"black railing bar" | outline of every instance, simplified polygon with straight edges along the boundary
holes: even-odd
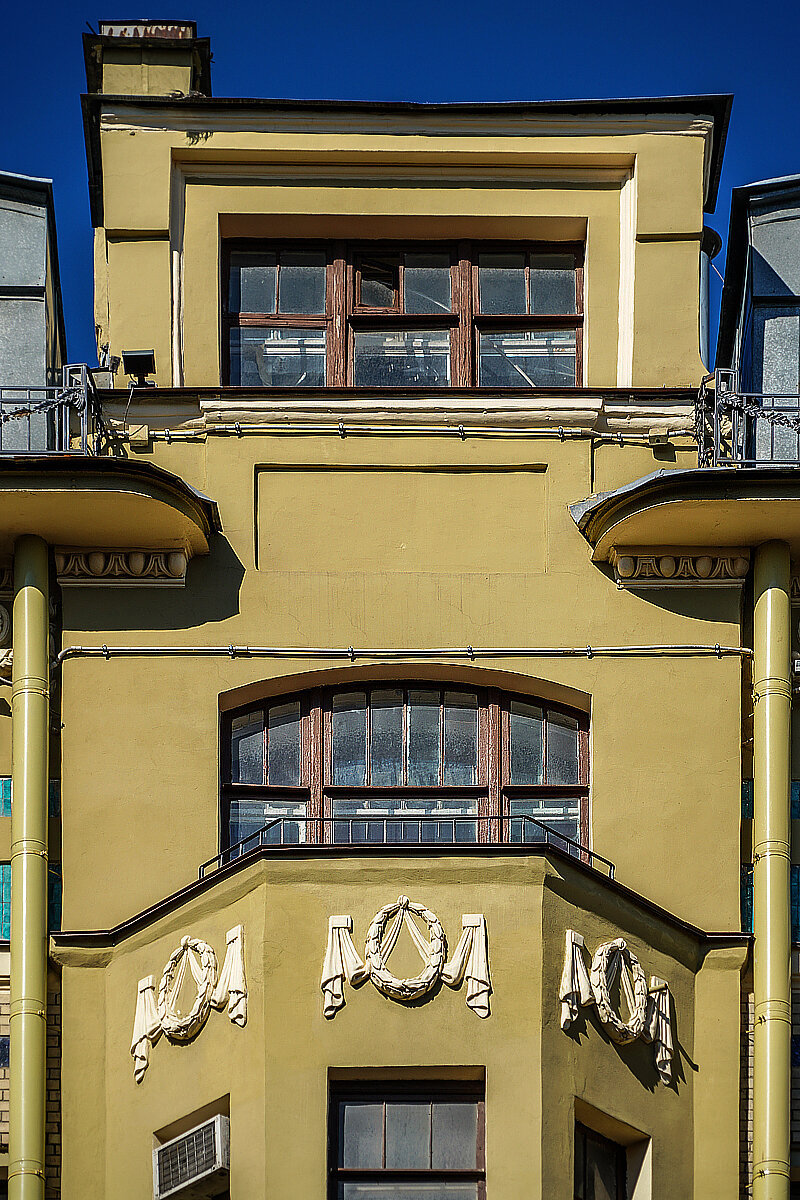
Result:
[[[243,857],[249,851],[239,854],[234,853],[249,843],[258,839],[253,849],[258,849],[263,843],[263,836],[276,826],[288,822],[305,825],[319,823],[323,826],[347,824],[350,829],[354,823],[362,824],[389,823],[401,824],[426,822],[451,825],[455,834],[455,823],[500,822],[502,828],[515,821],[533,825],[544,833],[544,840],[548,845],[555,839],[572,847],[582,855],[601,862],[609,869],[609,878],[614,879],[615,864],[600,854],[527,814],[510,814],[497,817],[466,814],[446,816],[437,814],[409,815],[364,814],[356,816],[349,815],[322,817],[285,815],[274,818],[259,829],[203,863],[199,869],[199,877],[203,878],[206,868],[227,859]],[[498,845],[507,845],[502,842],[491,842],[483,844]]]

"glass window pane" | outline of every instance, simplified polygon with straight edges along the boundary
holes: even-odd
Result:
[[[478,1107],[476,1102],[436,1102],[433,1106],[432,1135],[432,1169],[476,1169]]]
[[[354,382],[356,386],[448,386],[450,382],[450,338],[448,330],[395,330],[391,331],[356,332],[355,337],[354,366]]]
[[[479,382],[481,386],[512,387],[574,387],[576,382],[576,335],[574,330],[525,330],[504,332],[485,332],[480,334]]]
[[[333,784],[345,786],[364,786],[366,782],[366,693],[339,693],[334,696],[332,710],[333,774]]]
[[[373,786],[397,786],[402,784],[403,730],[403,693],[399,690],[375,691],[371,694],[370,768],[370,781]]]
[[[288,704],[272,706],[268,712],[268,768],[267,783],[273,786],[296,786],[300,784],[300,705],[298,700]]]
[[[276,291],[276,266],[277,258],[274,253],[261,254],[241,252],[232,252],[230,260],[229,303],[229,312],[270,313],[275,311]]]
[[[509,727],[510,745],[510,782],[517,784],[537,785],[543,782],[543,714],[541,708],[517,701],[512,701],[510,707]]]
[[[408,700],[407,763],[407,780],[410,785],[421,786],[437,786],[439,781],[440,729],[440,698],[438,692],[423,690],[410,690]]]
[[[383,1106],[380,1102],[354,1101],[342,1103],[339,1110],[339,1167],[366,1169],[380,1168],[382,1164],[383,1120]]]
[[[412,1101],[408,1102],[386,1102],[386,1169],[408,1169],[415,1168],[428,1169],[430,1165],[430,1136],[431,1106],[430,1102]]]
[[[231,384],[235,386],[304,386],[325,386],[326,333],[324,329],[307,329],[283,327],[244,327],[231,329]]]
[[[546,255],[532,255],[530,276],[531,298],[530,312],[540,314],[570,314],[576,312],[576,279],[573,255],[544,254]]]
[[[578,725],[576,719],[555,713],[550,713],[548,717],[547,746],[547,782],[557,784],[571,784],[579,782],[578,741]]]
[[[619,1150],[612,1144],[587,1136],[585,1149],[586,1159],[586,1200],[618,1200],[618,1172]]]
[[[480,311],[485,314],[526,314],[527,310],[524,269],[525,265],[525,254],[481,254],[479,258],[479,281]]]
[[[399,255],[363,256],[360,261],[361,280],[360,301],[361,306],[376,308],[396,308],[399,285]]]
[[[306,806],[304,802],[258,801],[233,800],[230,805],[229,830],[229,845],[249,839],[239,852],[244,854],[260,845],[303,844],[306,840]],[[270,828],[264,831],[269,823]]]
[[[585,1143],[585,1139],[583,1131],[580,1127],[576,1127],[575,1132],[575,1167],[574,1192],[575,1200],[585,1200],[585,1189],[584,1185],[585,1177],[585,1163],[584,1159]]]
[[[468,693],[444,692],[444,785],[449,786],[463,786],[477,783],[477,701],[474,695]]]
[[[404,262],[404,309],[405,313],[422,314],[448,312],[452,311],[450,261],[449,256],[445,254],[406,254]]]
[[[232,783],[255,784],[264,784],[264,732],[263,713],[259,711],[236,718],[232,721],[231,744],[231,779]]]
[[[475,1182],[454,1181],[410,1182],[380,1180],[378,1181],[357,1181],[340,1182],[338,1188],[338,1200],[477,1200],[479,1185]]]
[[[326,281],[325,254],[320,251],[289,252],[283,251],[280,258],[279,291],[278,311],[282,313],[295,314],[324,314],[326,305]]]
[[[548,838],[546,831],[541,829],[538,824],[521,819],[526,816],[547,827],[552,833],[551,843],[559,847],[568,853],[577,853],[570,843],[580,841],[580,803],[577,798],[545,799],[538,800],[513,798],[510,805],[511,825],[511,841],[516,842],[538,842]],[[570,840],[560,842],[559,835]]]

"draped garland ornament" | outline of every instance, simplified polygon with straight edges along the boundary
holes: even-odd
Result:
[[[481,1019],[489,1016],[491,985],[488,963],[488,948],[485,918],[482,914],[462,915],[462,933],[452,959],[447,963],[447,943],[442,924],[431,910],[401,895],[396,902],[385,906],[375,914],[367,933],[364,960],[359,956],[352,939],[352,918],[347,915],[330,917],[328,939],[321,983],[324,998],[323,1013],[331,1019],[345,1003],[344,981],[357,988],[369,978],[382,995],[405,1004],[420,999],[432,991],[440,981],[455,989],[467,978],[466,1003]],[[407,929],[422,960],[423,968],[416,977],[401,979],[392,974],[387,964],[403,928]],[[419,921],[424,924],[428,937],[423,933]]]
[[[672,1081],[673,1043],[671,999],[668,984],[653,975],[648,988],[646,976],[637,957],[622,938],[601,944],[595,952],[588,972],[584,956],[584,938],[573,930],[567,930],[564,966],[559,991],[561,1006],[561,1028],[566,1031],[576,1019],[581,1006],[595,1005],[599,1018],[612,1040],[621,1045],[629,1044],[639,1038],[654,1045],[655,1064],[662,1082],[668,1084]],[[616,1009],[611,997],[611,991],[618,978],[628,1012],[627,1019]]]
[[[157,997],[154,976],[148,976],[139,981],[133,1034],[130,1052],[134,1061],[134,1079],[141,1084],[149,1065],[150,1051],[163,1033],[170,1042],[178,1043],[190,1041],[200,1032],[208,1019],[211,1009],[221,1010],[227,1007],[230,1022],[242,1028],[247,1021],[247,988],[244,968],[243,927],[237,926],[226,934],[226,953],[222,971],[218,975],[218,961],[214,949],[202,939],[185,936],[167,960],[158,986]],[[178,1001],[188,968],[196,987],[192,1008],[185,1014],[178,1009]]]

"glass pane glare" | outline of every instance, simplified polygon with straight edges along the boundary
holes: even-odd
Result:
[[[545,840],[547,833],[531,821],[526,821],[521,818],[527,815],[553,832],[553,843],[569,853],[574,852],[569,842],[580,842],[580,803],[577,798],[545,799],[538,800],[513,798],[510,805],[511,825],[511,841],[516,842],[535,842]],[[570,840],[560,842],[558,835]]]
[[[339,693],[334,696],[332,709],[333,785],[350,786],[364,786],[366,782],[366,693]]]
[[[578,724],[574,718],[551,712],[548,717],[547,746],[547,782],[554,784],[572,784],[579,782],[578,741]]]
[[[242,252],[233,252],[230,261],[229,298],[229,311],[233,313],[270,313],[275,311],[277,273],[276,268],[277,258],[274,253],[259,254]]]
[[[510,743],[510,781],[515,784],[537,785],[543,782],[543,714],[540,708],[517,701],[512,701],[510,707],[509,727]]]
[[[422,786],[437,786],[439,782],[440,734],[440,700],[438,692],[422,690],[410,690],[408,700],[407,763],[407,777],[409,785]]]
[[[532,256],[530,276],[531,298],[531,312],[538,314],[572,314],[576,312],[576,279],[573,255],[544,254]]]
[[[408,1102],[386,1102],[386,1169],[430,1169],[430,1132],[431,1110],[430,1102],[412,1101]]]
[[[450,382],[450,338],[448,330],[419,330],[356,332],[354,342],[354,382],[356,386],[448,386]]]
[[[355,1169],[367,1169],[382,1168],[383,1117],[383,1106],[380,1102],[354,1101],[342,1103],[339,1110],[339,1167]]]
[[[432,1133],[432,1169],[476,1169],[476,1160],[478,1108],[476,1102],[436,1102],[433,1106]]]
[[[231,383],[235,386],[285,386],[298,387],[325,386],[326,333],[324,329],[306,329],[286,327],[254,327],[231,328],[230,354],[231,362]]]
[[[444,785],[449,786],[467,786],[477,783],[477,697],[468,693],[444,692]]]
[[[448,312],[452,310],[450,264],[449,256],[445,254],[406,254],[404,266],[404,312],[414,314],[426,314]]]
[[[246,853],[259,845],[300,844],[306,842],[306,806],[304,802],[299,803],[274,801],[231,801],[229,827],[229,846],[249,838],[251,840],[241,848],[240,853]],[[264,827],[273,822],[277,822],[263,833]]]
[[[479,281],[480,311],[485,314],[526,314],[527,310],[524,269],[525,265],[525,254],[484,254],[479,256]]]
[[[268,714],[268,768],[267,783],[272,786],[296,786],[300,784],[300,709],[299,700],[288,704],[272,706]]]
[[[231,779],[233,783],[252,784],[264,784],[264,749],[263,712],[257,712],[235,719],[232,724],[231,741]]]
[[[402,782],[403,736],[403,693],[399,690],[374,691],[371,696],[370,765],[370,781],[373,786],[399,786]]]
[[[485,332],[480,334],[479,382],[481,386],[512,387],[574,387],[576,383],[576,335],[574,330],[530,330],[499,332]]]
[[[326,305],[326,274],[324,253],[315,251],[292,252],[284,251],[281,255],[280,262],[278,311],[287,314],[324,314]]]

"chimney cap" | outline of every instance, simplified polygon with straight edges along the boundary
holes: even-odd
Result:
[[[130,40],[194,40],[197,36],[197,27],[195,21],[155,21],[130,20],[126,21],[101,21],[98,25],[99,36]]]

